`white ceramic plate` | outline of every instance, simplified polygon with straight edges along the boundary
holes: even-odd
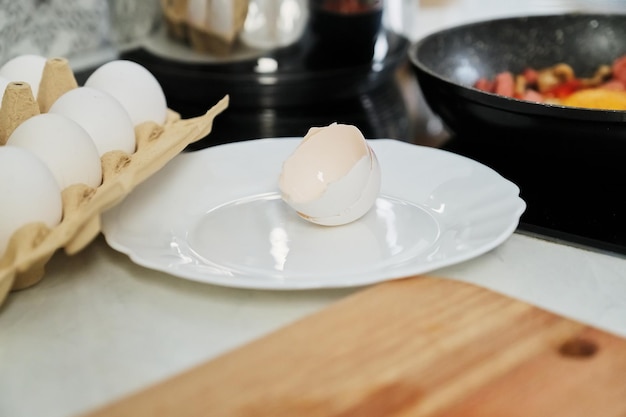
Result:
[[[159,172],[136,189],[121,203],[103,215],[103,232],[110,247],[129,255],[135,263],[180,277],[224,286],[266,289],[296,289],[357,286],[423,273],[473,258],[499,245],[513,233],[525,208],[517,186],[489,168],[472,160],[444,151],[386,139],[371,140],[371,145],[379,159],[382,172],[382,191],[375,205],[363,218],[347,225],[332,227],[317,226],[302,219],[279,198],[277,182],[282,163],[301,140],[294,137],[248,141],[218,146],[178,156]]]

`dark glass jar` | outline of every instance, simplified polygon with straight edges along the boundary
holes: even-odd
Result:
[[[309,7],[309,25],[313,48],[311,59],[319,62],[312,61],[312,65],[328,67],[340,67],[350,64],[369,63],[372,58],[377,37],[382,30],[383,0],[310,0]]]

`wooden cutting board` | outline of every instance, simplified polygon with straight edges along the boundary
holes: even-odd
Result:
[[[144,391],[91,413],[90,417],[133,416],[213,416],[369,417],[374,416],[501,417],[626,416],[626,340],[472,285],[433,277],[415,277],[370,287],[306,318]]]

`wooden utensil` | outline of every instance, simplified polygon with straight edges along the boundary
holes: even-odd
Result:
[[[529,305],[472,285],[451,280],[424,276],[390,282],[371,287],[262,338],[141,392],[88,414],[89,417],[132,416],[243,416],[358,417],[385,416],[489,417],[600,416],[626,416],[626,340]]]

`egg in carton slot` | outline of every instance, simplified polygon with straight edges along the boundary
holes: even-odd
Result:
[[[179,114],[165,106],[164,120],[161,124],[151,120],[132,124],[135,142],[132,151],[115,149],[97,154],[101,175],[98,183],[94,185],[78,182],[63,186],[55,184],[60,194],[60,217],[57,223],[51,225],[41,221],[30,222],[19,226],[9,237],[4,249],[0,245],[0,305],[11,291],[27,288],[39,282],[45,274],[45,266],[58,249],[63,249],[67,255],[73,255],[84,249],[101,231],[101,214],[121,201],[139,184],[156,172],[192,143],[207,136],[211,132],[214,118],[228,108],[230,98],[226,95],[203,115],[183,120]],[[13,136],[27,121],[46,114],[58,99],[68,92],[82,89],[78,85],[73,71],[65,58],[51,58],[45,60],[36,97],[28,82],[11,81],[5,89],[0,107],[0,148],[11,149],[20,148],[11,144]],[[0,202],[11,196],[0,194]]]

